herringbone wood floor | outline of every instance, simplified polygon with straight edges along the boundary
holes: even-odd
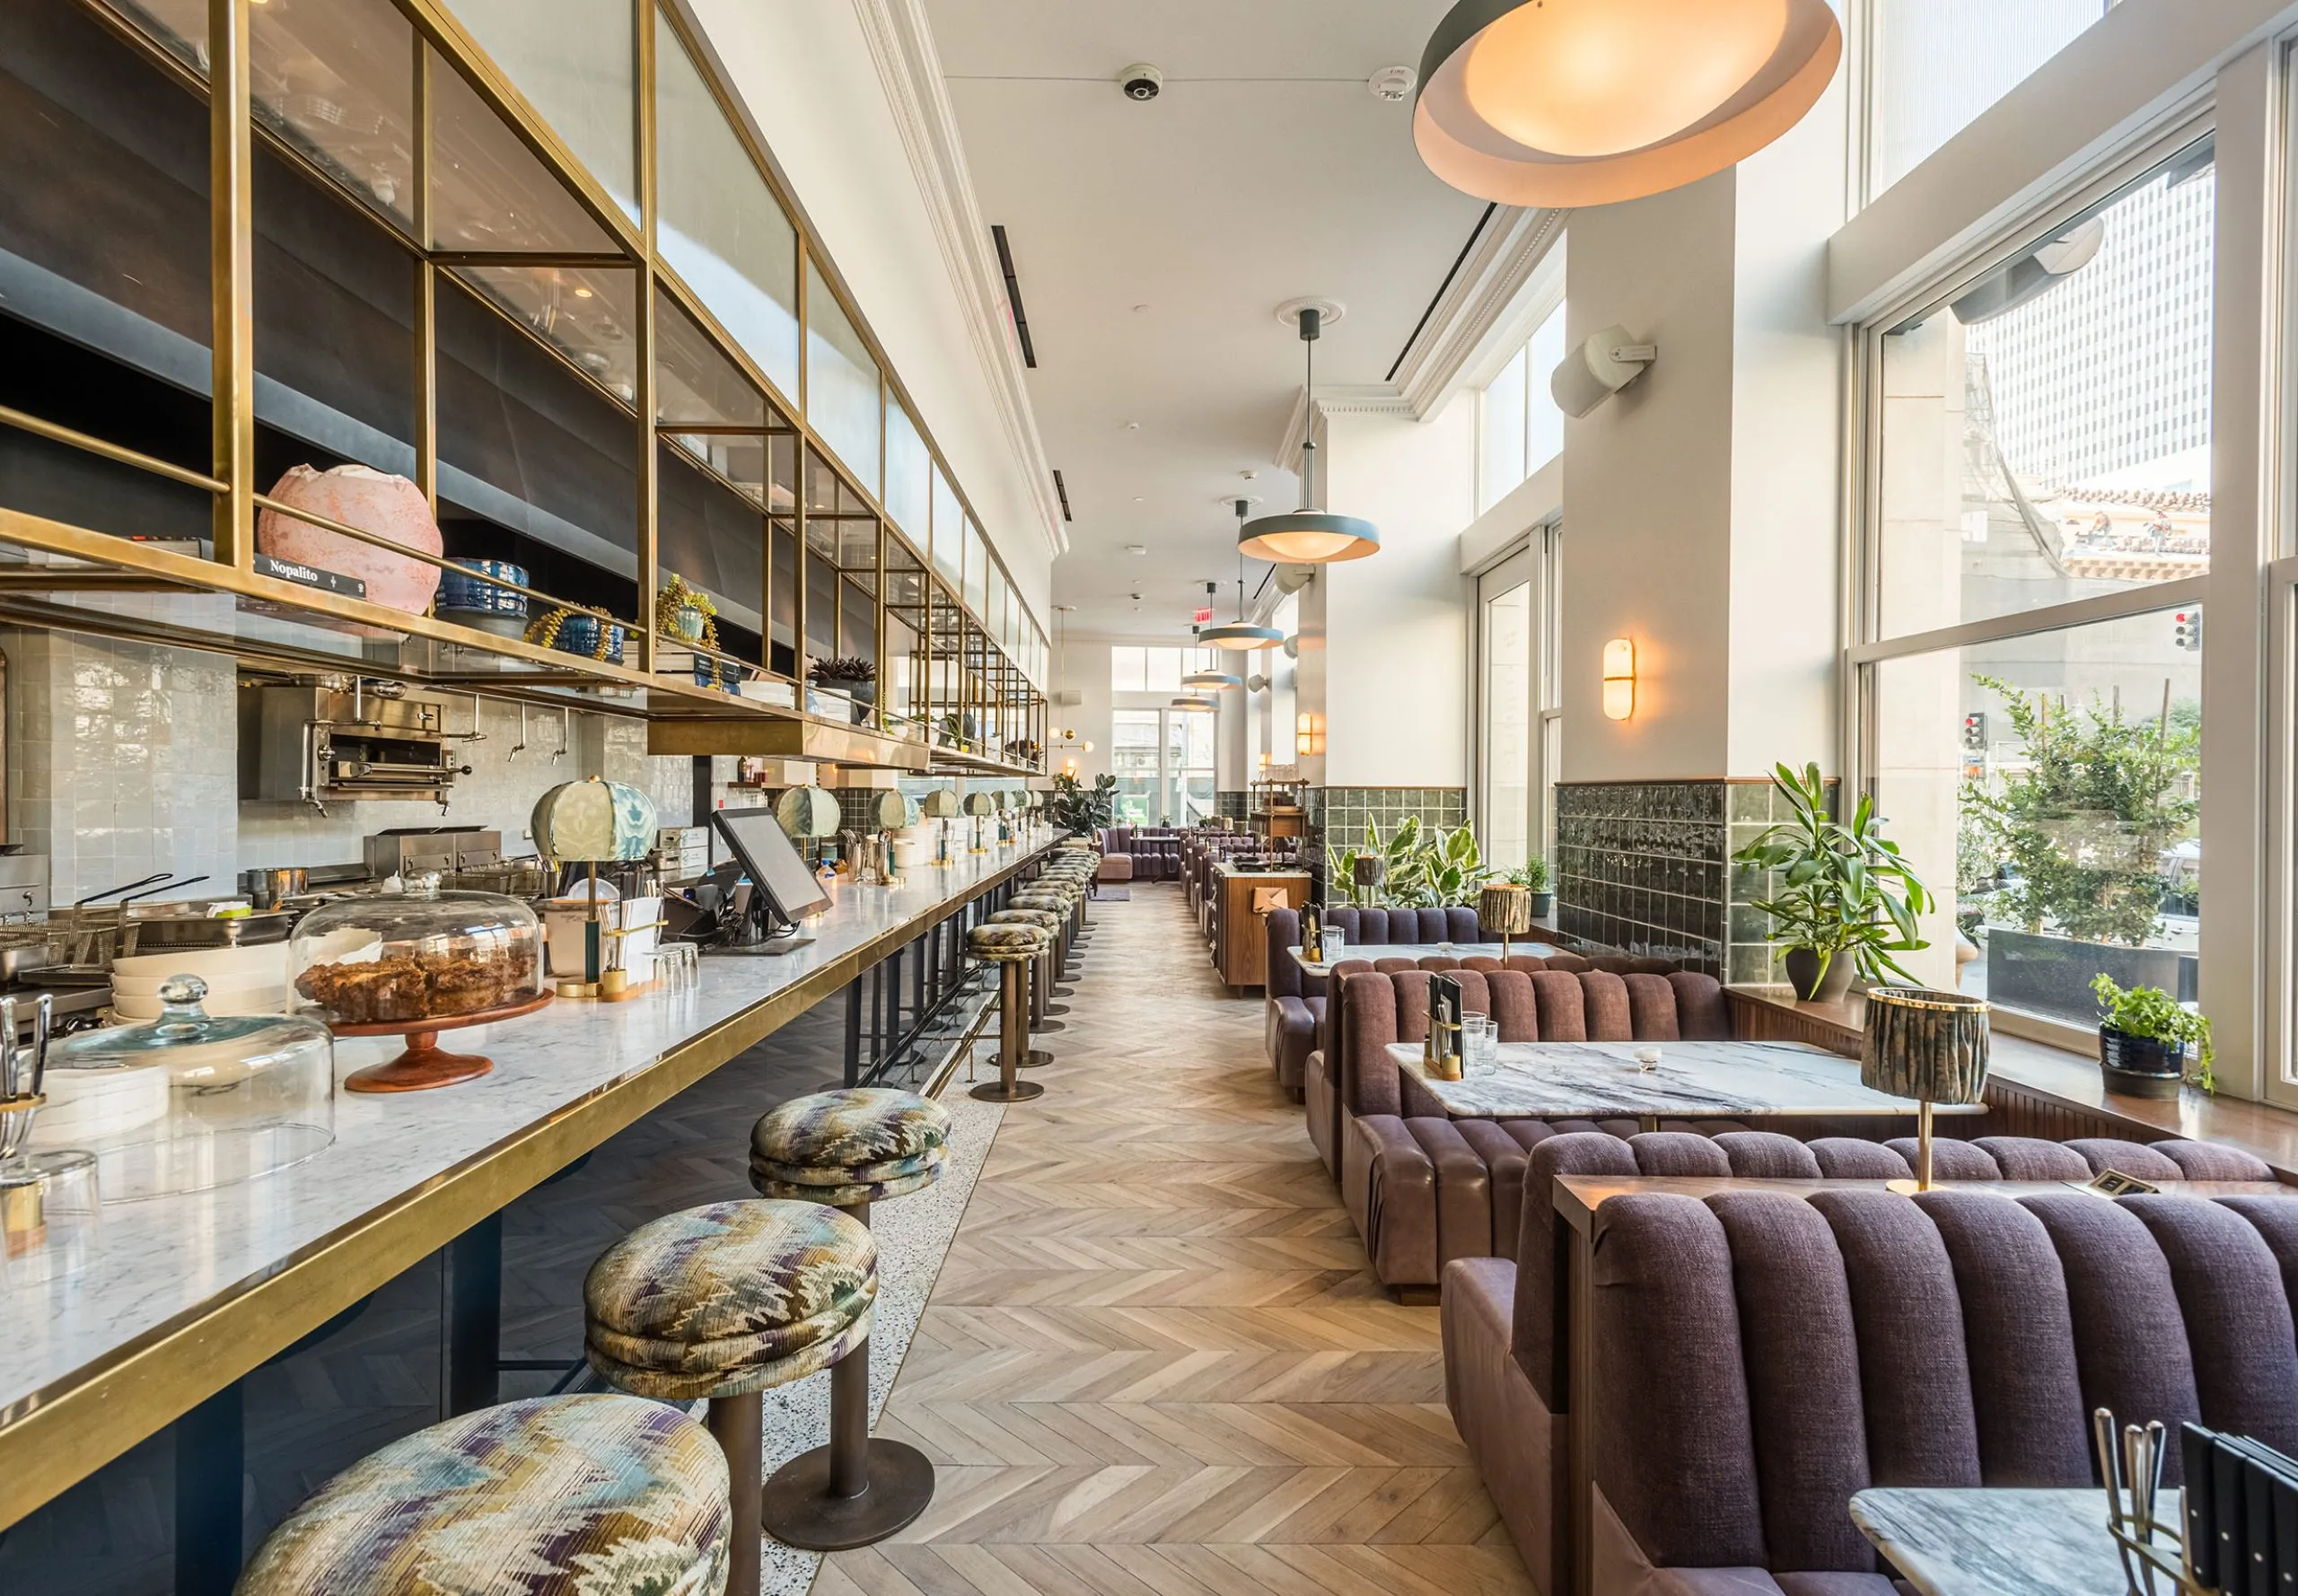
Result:
[[[1370,1274],[1353,1228],[1262,1051],[1260,1000],[1232,1001],[1215,978],[1177,888],[1153,886],[1094,909],[1095,934],[1065,1032],[1048,1038],[1047,1097],[1010,1109],[878,1431],[925,1448],[940,1469],[936,1500],[925,1516],[898,1539],[827,1560],[814,1596],[1256,1596],[1261,1592],[1495,1596],[1532,1590],[1444,1410],[1436,1310],[1392,1304]]]

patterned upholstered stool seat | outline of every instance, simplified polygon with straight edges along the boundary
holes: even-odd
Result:
[[[436,1424],[391,1443],[330,1480],[272,1531],[235,1584],[236,1596],[718,1596],[728,1580],[729,1474],[722,1450],[703,1427],[674,1408],[632,1397],[591,1394],[509,1402]]]
[[[811,1094],[778,1106],[757,1121],[751,1138],[750,1173],[753,1185],[765,1197],[818,1202],[846,1208],[909,1194],[933,1184],[943,1171],[951,1124],[949,1110],[938,1102],[910,1092],[884,1088],[857,1088]]]
[[[1025,961],[1038,956],[1048,943],[1047,934],[1032,925],[981,925],[971,929],[967,935],[968,951],[977,957],[990,961]]]
[[[1043,910],[1066,916],[1076,900],[1069,894],[1050,890],[1033,890],[1015,894],[1011,900],[1011,907]]]
[[[1049,934],[1057,934],[1065,923],[1064,917],[1056,911],[1030,908],[1011,908],[998,911],[988,916],[986,923],[992,925],[1011,924],[1031,925]]]
[[[878,1279],[878,1252],[869,1229],[834,1208],[810,1202],[753,1200],[714,1204],[664,1216],[642,1226],[600,1257],[584,1281],[586,1351],[592,1367],[617,1389],[672,1402],[748,1395],[796,1380],[838,1362],[868,1337]]]

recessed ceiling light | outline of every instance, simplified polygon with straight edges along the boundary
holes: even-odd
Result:
[[[1141,425],[1138,420],[1126,422],[1124,430],[1134,431],[1140,430]]]
[[[577,286],[574,291],[574,296],[579,298],[587,299],[593,297],[593,291],[587,287]]]
[[[1146,303],[1139,303],[1133,307],[1134,311],[1137,313],[1148,311],[1152,307]]]
[[[1126,545],[1126,552],[1130,555],[1138,556],[1146,555],[1146,545],[1137,544]]]

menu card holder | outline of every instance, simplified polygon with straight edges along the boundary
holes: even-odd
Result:
[[[1321,964],[1324,960],[1320,907],[1312,903],[1304,905],[1301,912],[1301,928],[1303,955],[1310,963]]]
[[[1462,1078],[1460,1042],[1463,998],[1458,980],[1449,975],[1432,975],[1429,983],[1429,1017],[1425,1057],[1432,1074],[1441,1080],[1456,1081]]]

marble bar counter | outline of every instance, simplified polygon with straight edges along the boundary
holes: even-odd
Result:
[[[969,903],[1027,871],[1056,846],[1050,840],[912,869],[900,888],[843,886],[833,907],[803,925],[811,943],[777,957],[704,957],[696,988],[614,1004],[560,1000],[525,1018],[456,1034],[455,1046],[494,1059],[492,1074],[448,1088],[386,1096],[337,1092],[334,1144],[311,1160],[254,1180],[206,1193],[106,1206],[85,1265],[61,1278],[28,1285],[13,1270],[0,1293],[0,1528],[15,1521],[786,1023]],[[338,1077],[398,1049],[392,1039],[338,1046]]]
[[[1875,1092],[1861,1084],[1859,1065],[1818,1048],[1794,1043],[1698,1040],[1618,1043],[1499,1043],[1493,1049],[1497,1065],[1492,1073],[1449,1082],[1429,1073],[1418,1045],[1390,1044],[1389,1055],[1454,1118],[1654,1116],[1908,1115],[1916,1112],[1916,1103]],[[1983,1106],[1938,1106],[1938,1113],[1984,1112]],[[1651,1055],[1656,1061],[1647,1068],[1637,1056]]]
[[[1852,1495],[1849,1511],[1855,1525],[1922,1596],[2123,1596],[2131,1589],[2122,1555],[2108,1526],[2108,1505],[2103,1490],[1997,1488],[1868,1488]],[[2165,1577],[2154,1580],[2154,1588],[2169,1592],[2172,1583]],[[2175,1513],[2175,1491],[2168,1498]]]

